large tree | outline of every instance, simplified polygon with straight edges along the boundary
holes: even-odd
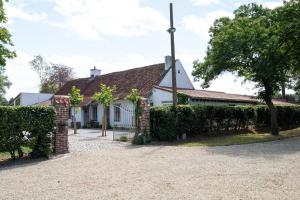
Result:
[[[38,55],[39,56],[35,56],[33,60],[29,63],[34,71],[37,73],[40,79],[40,92],[43,93],[56,93],[65,83],[74,78],[74,75],[73,68],[68,67],[64,65],[51,63],[50,64],[46,62],[46,61],[42,56]]]
[[[286,2],[283,8],[278,8],[274,10],[264,8],[260,5],[254,4],[243,5],[234,11],[235,16],[233,19],[227,18],[221,18],[215,21],[209,32],[211,37],[208,47],[206,56],[203,62],[199,61],[195,61],[193,75],[196,80],[202,80],[202,87],[208,87],[212,81],[225,71],[231,72],[248,81],[254,82],[259,90],[258,95],[267,105],[270,111],[271,125],[271,132],[274,136],[279,134],[276,109],[272,101],[273,96],[280,91],[282,84],[288,81],[290,72],[296,68],[291,59],[293,46],[289,45],[283,36],[287,35],[280,22],[279,18],[282,17],[282,21],[287,18],[280,14],[281,10],[290,5]],[[291,38],[294,38],[293,33],[291,33]],[[299,5],[299,1],[294,1]],[[299,7],[293,7],[299,10]]]
[[[4,7],[4,3],[8,1],[0,0],[0,105],[1,103],[6,101],[4,97],[6,90],[10,85],[11,84],[8,80],[7,76],[4,75],[6,63],[7,59],[12,59],[16,57],[16,53],[14,51],[10,50],[10,47],[14,45],[13,44],[11,39],[11,35],[8,30],[5,24],[7,23],[7,17],[5,13]]]

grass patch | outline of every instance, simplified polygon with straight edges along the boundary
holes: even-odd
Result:
[[[0,152],[0,161],[7,160],[11,158],[10,153],[8,152]],[[24,154],[24,156],[25,156],[31,152],[32,150],[32,149],[28,147],[23,146],[21,147]],[[17,152],[16,151],[16,156],[18,156]]]
[[[271,141],[280,140],[288,138],[300,136],[300,128],[296,128],[291,130],[281,131],[279,136],[274,136],[268,133],[251,133],[235,135],[222,136],[208,137],[204,138],[200,138],[189,140],[183,143],[179,144],[181,146],[191,147],[204,146],[223,146],[234,145],[245,144],[263,142]]]

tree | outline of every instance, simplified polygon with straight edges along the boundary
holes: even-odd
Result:
[[[135,107],[135,121],[136,129],[135,134],[137,135],[140,131],[140,122],[141,108],[140,103],[141,105],[141,98],[142,98],[139,94],[139,93],[138,89],[134,89],[136,88],[132,89],[130,94],[129,95],[125,97],[125,99],[133,103]]]
[[[273,95],[279,92],[281,84],[287,82],[289,73],[292,68],[290,63],[291,61],[289,56],[290,50],[282,35],[282,31],[279,27],[277,10],[271,10],[256,4],[243,5],[234,11],[235,16],[233,19],[227,18],[221,18],[215,21],[209,32],[211,37],[208,47],[206,56],[202,63],[198,60],[194,62],[194,68],[193,75],[196,80],[202,80],[202,87],[208,87],[213,80],[225,71],[231,72],[245,79],[245,81],[253,81],[259,90],[258,97],[264,100],[270,110],[271,126],[271,132],[274,136],[279,134],[276,109],[272,101]]]
[[[7,59],[12,59],[16,57],[16,53],[8,48],[12,46],[13,46],[12,40],[11,39],[11,35],[5,25],[7,22],[7,17],[4,8],[4,3],[8,1],[6,0],[0,0],[0,99],[5,100],[4,96],[6,92],[6,89],[12,84],[8,81],[8,77],[4,75],[6,63]]]
[[[111,102],[115,100],[113,94],[115,92],[116,88],[115,86],[111,87],[104,84],[100,84],[100,92],[97,92],[93,95],[92,99],[103,106],[103,110],[102,125],[102,137],[105,136],[106,136],[107,122],[107,108],[110,104]]]
[[[77,125],[76,116],[77,110],[76,110],[78,105],[83,101],[84,96],[80,94],[80,89],[79,89],[74,86],[73,86],[71,90],[70,98],[70,102],[73,109],[72,122],[73,122],[74,134],[77,134]]]
[[[40,79],[40,92],[45,93],[55,93],[67,82],[73,79],[74,75],[73,68],[68,67],[64,65],[51,63],[51,64],[47,63],[43,57],[39,55],[34,57],[34,58],[30,63],[30,64],[32,68],[38,75]]]

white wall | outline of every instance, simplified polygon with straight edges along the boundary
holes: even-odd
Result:
[[[180,61],[181,60],[176,60],[176,72],[177,88],[194,89],[193,85],[182,64]],[[166,87],[172,87],[172,70],[169,70],[159,85],[159,86]]]
[[[152,100],[153,106],[158,106],[164,104],[168,104],[169,101],[172,105],[172,93],[162,90],[155,88],[153,88],[152,92],[152,96],[149,98]]]
[[[50,99],[51,97],[52,99],[53,94],[39,93],[21,93],[20,96],[20,105],[25,106],[29,106],[46,101]]]
[[[76,108],[76,113],[75,118],[76,116],[76,121],[81,123],[81,126],[83,126],[83,121],[84,123],[83,119],[84,119],[83,115],[83,111],[81,107],[76,107],[75,110]],[[71,116],[75,115],[74,114],[74,109],[72,106],[71,111]],[[70,119],[68,119],[68,125],[71,126],[72,118]]]

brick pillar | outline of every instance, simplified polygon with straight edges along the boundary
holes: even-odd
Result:
[[[54,132],[53,139],[54,153],[57,154],[62,154],[67,153],[69,152],[68,143],[68,118],[70,102],[68,96],[61,96],[55,95],[52,100],[52,105],[54,106],[56,113],[56,128]]]
[[[147,135],[150,131],[150,105],[147,99],[143,98],[141,101],[141,115],[140,124],[141,132],[143,133],[147,133]]]

